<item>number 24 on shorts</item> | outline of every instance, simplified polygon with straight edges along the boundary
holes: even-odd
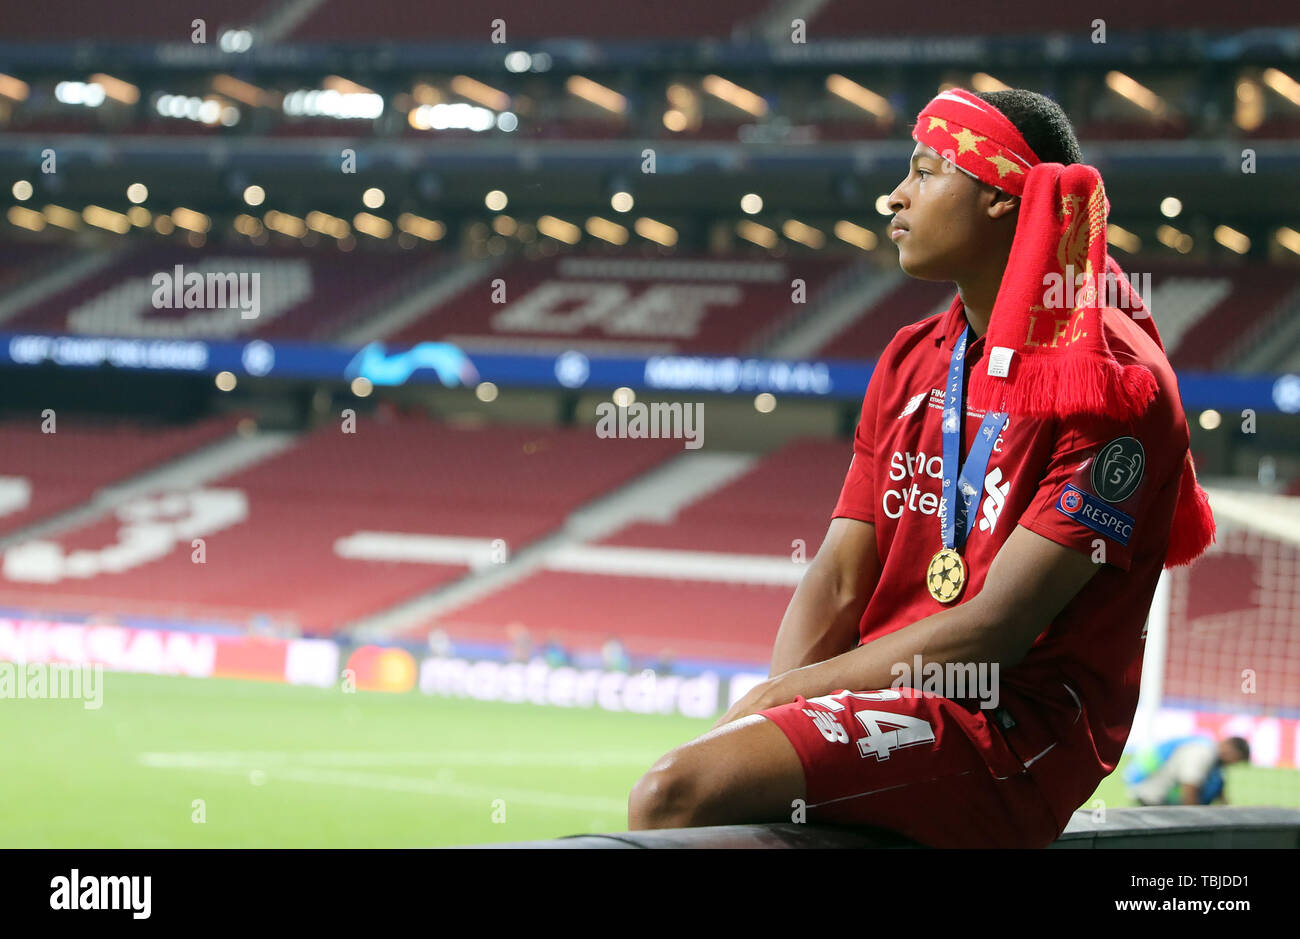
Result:
[[[931,723],[908,715],[876,710],[859,710],[854,714],[866,732],[866,736],[856,741],[862,758],[873,755],[879,760],[889,759],[889,750],[930,743],[935,740]],[[849,743],[849,734],[832,712],[844,711],[843,699],[849,697],[872,701],[884,701],[899,700],[902,696],[895,690],[860,693],[844,692],[807,699],[810,703],[816,703],[829,710],[804,709],[804,713],[809,716],[828,742]],[[895,729],[882,730],[882,723]]]

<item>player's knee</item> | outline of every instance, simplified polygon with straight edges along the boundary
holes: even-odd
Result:
[[[630,830],[685,827],[695,824],[697,796],[698,791],[694,777],[677,761],[667,757],[641,777],[634,786],[629,797],[628,822]]]

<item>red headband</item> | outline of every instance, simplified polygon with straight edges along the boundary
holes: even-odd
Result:
[[[995,107],[962,88],[940,92],[920,113],[912,136],[976,179],[1016,196],[1022,195],[1029,170],[1041,162],[1014,125]]]

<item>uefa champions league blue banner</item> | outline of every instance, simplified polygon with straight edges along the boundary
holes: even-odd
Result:
[[[346,381],[364,378],[376,386],[424,384],[471,388],[486,380],[500,387],[527,387],[602,392],[621,387],[666,394],[759,394],[860,401],[873,371],[872,364],[845,360],[788,360],[745,357],[677,355],[622,357],[591,355],[575,349],[557,355],[477,353],[440,341],[392,348],[376,341],[358,349],[289,341],[213,341],[0,333],[0,364],[21,367],[117,368],[127,370],[185,372],[209,376],[228,370],[237,376]],[[1184,408],[1300,413],[1300,375],[1244,375],[1180,372],[1178,378]]]

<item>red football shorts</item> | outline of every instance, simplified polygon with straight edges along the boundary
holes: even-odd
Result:
[[[971,711],[944,697],[903,687],[871,692],[842,692],[808,699],[800,696],[792,703],[759,712],[785,732],[803,764],[806,783],[806,821],[813,823],[853,824],[877,827],[897,832],[921,844],[936,847],[1046,847],[1061,834],[1054,814],[1022,763],[1007,745],[989,710]]]

